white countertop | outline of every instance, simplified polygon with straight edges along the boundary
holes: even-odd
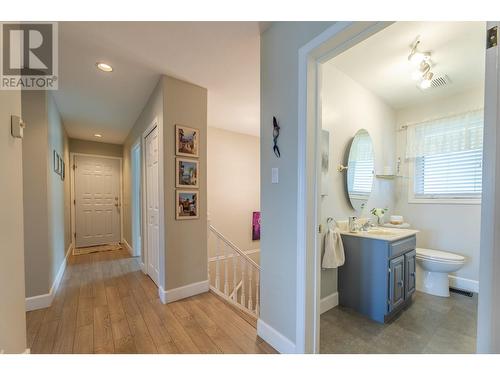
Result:
[[[418,230],[410,229],[393,228],[381,227],[375,227],[367,231],[350,232],[348,231],[340,231],[341,235],[346,235],[358,237],[367,238],[386,241],[391,242],[415,235],[419,232]]]

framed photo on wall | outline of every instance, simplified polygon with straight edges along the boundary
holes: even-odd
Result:
[[[199,130],[181,125],[176,125],[175,129],[176,149],[176,155],[178,156],[199,157]]]
[[[58,153],[54,150],[53,151],[53,168],[55,173],[59,174],[59,157]]]
[[[252,217],[252,241],[256,241],[260,240],[260,236],[261,218],[260,211],[258,212],[253,212]]]
[[[199,162],[196,160],[184,158],[176,158],[176,187],[181,188],[198,188],[199,186],[198,176],[199,170]]]
[[[178,220],[199,219],[199,192],[192,190],[177,190],[176,193],[176,219]]]

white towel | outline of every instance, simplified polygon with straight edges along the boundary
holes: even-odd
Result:
[[[343,265],[345,261],[345,254],[340,232],[338,228],[333,229],[328,229],[325,238],[325,249],[322,262],[322,268],[336,268]]]

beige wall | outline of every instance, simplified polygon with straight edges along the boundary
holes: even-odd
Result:
[[[166,233],[165,239],[166,251],[165,267],[166,279],[166,290],[206,280],[208,279],[207,270],[207,89],[180,80],[165,76],[164,81],[164,184],[165,221]],[[175,199],[175,124],[180,124],[199,129],[199,166],[200,170],[199,179],[199,219],[178,221],[174,219],[177,206]]]
[[[22,109],[23,117],[27,125],[23,147],[24,220],[26,298],[49,293],[58,272],[63,262],[71,241],[69,219],[69,168],[68,139],[57,108],[51,94],[44,91],[23,91],[22,96]],[[53,169],[53,149],[66,160],[66,178],[63,182]]]
[[[70,138],[69,141],[69,151],[72,153],[77,153],[90,154],[104,156],[109,156],[122,157],[123,153],[123,146],[118,144],[113,144],[101,142],[90,141]]]
[[[420,231],[417,236],[417,245],[421,247],[454,252],[467,256],[467,263],[454,275],[472,281],[472,285],[479,282],[479,254],[481,211],[481,204],[434,204],[408,203],[409,179],[399,179],[397,187],[397,212],[402,215],[412,226]],[[439,101],[434,100],[419,105],[407,107],[397,111],[397,122],[398,126],[430,120],[477,109],[484,107],[484,87],[478,87]],[[401,172],[406,177],[409,173],[408,164],[405,158],[406,146],[406,132],[398,132],[398,155],[402,159]]]
[[[126,140],[123,151],[124,201],[124,238],[132,245],[131,230],[131,166],[130,149],[141,137],[145,129],[157,118],[163,136],[161,140],[164,153],[163,159],[165,223],[164,228],[165,238],[164,259],[165,279],[160,281],[161,286],[166,290],[172,289],[194,283],[207,280],[207,197],[206,193],[207,159],[206,153],[207,135],[207,92],[204,88],[166,76],[162,76]],[[200,184],[199,193],[200,202],[199,211],[200,219],[179,221],[175,220],[175,214],[177,206],[175,202],[175,124],[183,124],[200,130]]]
[[[13,138],[10,131],[11,115],[21,116],[21,96],[20,92],[0,90],[0,172],[2,179],[0,186],[0,251],[1,255],[0,268],[0,296],[1,300],[0,307],[0,351],[7,353],[22,353],[26,348],[25,295],[23,237],[23,196],[22,155],[22,140]]]
[[[326,217],[333,217],[338,220],[346,219],[350,216],[359,216],[375,218],[370,213],[371,208],[378,207],[389,208],[390,213],[394,213],[395,200],[394,193],[394,181],[379,179],[375,178],[372,192],[364,210],[360,212],[355,211],[348,200],[345,190],[345,174],[337,171],[336,166],[341,163],[346,165],[349,146],[356,132],[361,129],[367,130],[373,143],[376,173],[382,173],[384,166],[391,166],[395,169],[396,149],[396,115],[394,110],[382,100],[357,82],[334,67],[333,60],[323,65],[322,76],[322,128],[330,132],[330,165],[328,177],[328,195],[321,198],[321,214],[322,224],[327,228]],[[337,291],[337,269],[322,270],[321,277],[321,298],[325,297]]]
[[[208,127],[208,165],[207,174],[208,212],[211,223],[215,228],[243,250],[251,250],[260,248],[260,241],[252,241],[252,212],[260,210],[260,141],[259,137],[233,132],[216,128]]]

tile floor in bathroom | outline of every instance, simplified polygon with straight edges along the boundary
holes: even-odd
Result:
[[[386,324],[380,324],[350,309],[340,306],[335,307],[321,315],[320,326],[320,353],[375,353],[379,354],[402,353],[457,353],[475,353],[476,348],[477,294],[472,297],[451,293],[450,298],[437,297],[422,293],[416,292],[413,298],[413,303],[390,323]]]

